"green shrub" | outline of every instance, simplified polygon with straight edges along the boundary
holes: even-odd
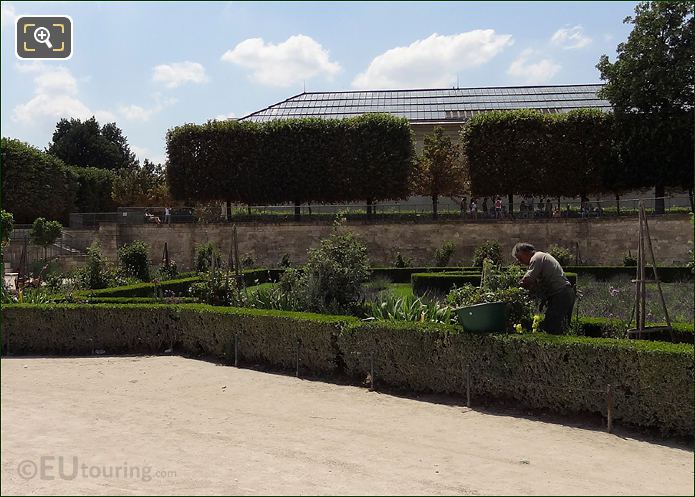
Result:
[[[467,284],[479,286],[481,276],[478,274],[468,274],[457,272],[442,272],[440,273],[414,273],[411,277],[411,283],[414,295],[421,296],[426,294],[445,295],[453,288]]]
[[[48,247],[56,242],[56,240],[62,236],[63,226],[57,221],[48,221],[41,217],[34,220],[30,233],[30,237],[33,244],[44,248],[44,259]]]
[[[170,259],[168,265],[163,262],[158,269],[157,273],[159,278],[163,280],[168,280],[175,279],[179,276],[178,269],[176,261]]]
[[[195,251],[196,269],[199,272],[205,272],[210,269],[214,259],[216,268],[220,268],[222,264],[221,253],[214,245],[212,242],[207,242],[196,247]]]
[[[11,234],[14,228],[14,219],[12,214],[4,210],[0,210],[0,255],[9,242],[11,237]]]
[[[76,276],[80,284],[81,288],[93,290],[107,288],[110,284],[112,280],[112,276],[106,261],[103,256],[99,244],[95,241],[91,246],[86,249],[87,258],[85,266],[76,272]]]
[[[637,260],[631,253],[632,252],[628,251],[628,254],[624,256],[623,261],[623,265],[627,267],[633,267],[637,266],[638,261]]]
[[[428,322],[450,324],[454,321],[455,315],[451,307],[440,303],[435,300],[429,301],[412,295],[403,297],[388,294],[384,299],[378,302],[370,302],[367,313],[369,319],[399,321]]]
[[[282,257],[279,266],[282,268],[290,268],[292,265],[289,254],[285,253]]]
[[[332,373],[338,369],[339,362],[336,344],[339,331],[349,324],[358,324],[357,319],[344,316],[329,316],[303,313],[207,306],[200,304],[163,305],[151,304],[108,304],[86,305],[75,304],[45,305],[15,305],[2,306],[3,332],[12,354],[87,355],[98,349],[105,350],[108,354],[161,353],[173,345],[175,352],[184,355],[217,357],[229,362],[234,359],[234,336],[238,339],[238,356],[242,364],[264,363],[277,367],[294,370],[298,345],[301,372]]]
[[[397,252],[396,258],[393,265],[397,268],[403,268],[412,267],[412,258],[404,258],[400,252]]]
[[[254,268],[256,267],[256,263],[255,259],[252,254],[248,253],[242,257],[241,262],[241,267],[245,269],[249,269]]]
[[[494,241],[486,241],[474,250],[473,266],[482,268],[484,259],[489,259],[494,265],[501,265],[502,261],[501,248],[498,242]]]
[[[337,225],[329,237],[322,240],[318,248],[310,250],[307,264],[303,266],[302,271],[294,273],[282,282],[283,288],[295,293],[298,300],[304,303],[304,309],[317,312],[346,312],[359,301],[364,283],[368,281],[370,274],[366,245],[351,232],[340,233]]]
[[[150,260],[149,256],[150,250],[150,246],[141,240],[136,240],[131,243],[125,245],[118,249],[118,255],[120,270],[127,276],[137,278],[138,280],[146,282],[150,280],[149,268]]]
[[[436,249],[435,254],[435,266],[439,267],[443,267],[447,266],[455,250],[455,244],[451,241],[445,241],[441,247]]]
[[[350,317],[187,304],[177,305],[132,304],[62,305],[9,305],[1,306],[5,352],[35,355],[86,355],[100,348],[110,354],[133,353],[160,353],[173,345],[175,353],[217,357],[229,362],[234,358],[234,336],[238,338],[238,355],[241,363],[261,363],[294,371],[298,349],[301,371],[325,374],[343,371],[360,381],[368,375],[372,358],[377,384],[410,390],[465,395],[467,372],[470,376],[472,402],[479,405],[494,399],[511,400],[522,406],[558,412],[605,414],[605,393],[608,383],[614,388],[614,419],[619,422],[687,435],[693,433],[693,345],[546,335],[541,333],[521,335],[468,334],[459,327],[443,324],[385,321],[362,322]]]
[[[564,413],[575,412],[605,414],[605,391],[608,384],[614,387],[614,419],[625,423],[691,435],[693,428],[693,345],[546,335],[542,333],[518,335],[514,334],[469,334],[452,325],[385,321],[374,321],[357,326],[350,326],[339,336],[338,345],[347,374],[363,380],[370,371],[370,356],[373,362],[377,383],[407,390],[466,395],[466,371],[470,372],[472,401],[479,405],[493,399],[510,399],[521,405]]]
[[[627,334],[628,323],[622,320],[606,318],[580,317],[577,324],[573,319],[573,326],[577,335],[598,338],[625,338]],[[693,323],[672,323],[674,343],[686,343],[693,344],[694,338]],[[669,332],[664,331],[655,336],[651,336],[652,339],[669,342],[671,341],[671,336]],[[653,326],[656,324],[651,324],[647,323],[647,326]]]
[[[110,288],[106,288],[90,291],[86,291],[78,292],[78,296],[87,297],[156,297],[159,293],[163,293],[178,296],[188,296],[192,284],[199,281],[201,276],[197,276],[172,280],[164,281],[160,283],[138,283]]]
[[[572,257],[572,253],[567,249],[554,244],[548,248],[547,253],[554,257],[559,263],[563,268],[571,263]]]
[[[410,283],[412,274],[417,273],[430,273],[456,271],[471,271],[480,272],[479,268],[444,267],[407,267],[403,268],[389,267],[372,267],[371,270],[372,278],[381,277],[387,278],[395,283]]]
[[[193,283],[190,290],[190,294],[202,303],[219,306],[245,306],[246,302],[245,294],[238,285],[235,275],[225,271],[216,270],[205,273],[199,281]]]

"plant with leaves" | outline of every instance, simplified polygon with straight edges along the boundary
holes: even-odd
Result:
[[[201,281],[194,283],[191,287],[190,292],[191,296],[196,297],[199,301],[211,305],[244,307],[247,303],[247,295],[239,286],[236,281],[235,275],[229,272],[216,269],[212,269],[203,275]]]
[[[488,258],[494,265],[498,266],[502,264],[501,245],[496,241],[486,241],[474,250],[473,267],[483,267],[483,261]]]
[[[431,197],[433,210],[433,218],[437,219],[439,197],[460,195],[465,190],[463,165],[459,157],[458,147],[452,142],[451,137],[446,135],[442,127],[435,127],[432,133],[428,134],[424,137],[424,146],[422,156],[418,158],[417,167],[414,177],[413,193]]]
[[[404,257],[403,256],[400,251],[398,251],[395,260],[393,264],[394,267],[401,268],[411,267],[413,263],[413,262],[412,258],[408,258]]]
[[[30,238],[33,244],[44,248],[44,260],[47,256],[47,248],[55,243],[62,235],[63,226],[57,221],[48,221],[44,218],[37,218],[32,225],[30,232]]]
[[[455,246],[453,242],[448,240],[443,243],[443,245],[435,250],[435,267],[446,267],[449,263],[451,258],[455,251]]]
[[[447,324],[455,323],[455,314],[451,306],[441,303],[436,300],[428,300],[423,297],[419,298],[412,295],[403,297],[399,297],[389,293],[384,299],[378,302],[371,302],[367,308],[367,320],[377,320],[406,321],[425,322]]]
[[[565,248],[559,246],[555,244],[549,246],[547,253],[554,257],[558,262],[563,267],[571,263],[572,255],[571,251]]]
[[[0,210],[0,254],[2,254],[5,248],[9,243],[14,226],[14,219],[12,214],[4,210]]]
[[[150,263],[150,246],[142,240],[136,240],[131,243],[125,245],[118,249],[118,257],[120,269],[124,275],[136,278],[141,281],[150,281],[149,267]]]
[[[655,197],[663,197],[667,186],[678,186],[689,189],[692,203],[693,167],[693,95],[695,87],[695,53],[693,49],[694,7],[693,2],[668,1],[664,2],[641,2],[635,6],[635,15],[627,17],[624,22],[633,26],[627,40],[618,45],[616,62],[610,62],[608,56],[602,55],[597,65],[605,84],[599,95],[610,101],[615,111],[621,162],[620,177],[630,186],[644,187],[655,186]],[[663,212],[663,200],[656,204],[656,212]]]
[[[222,264],[222,258],[221,253],[217,247],[211,242],[207,242],[196,247],[195,251],[196,271],[201,272],[207,272],[213,265],[217,268],[221,268]]]
[[[97,241],[90,246],[86,250],[87,257],[85,266],[77,271],[77,278],[82,288],[91,289],[100,289],[109,287],[113,279],[106,260],[103,256],[101,249]]]

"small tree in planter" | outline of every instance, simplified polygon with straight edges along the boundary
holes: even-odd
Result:
[[[486,241],[475,249],[473,263],[473,267],[483,267],[483,263],[485,259],[489,259],[493,264],[497,266],[501,265],[502,261],[501,248],[498,242],[494,241],[495,242]]]
[[[567,249],[554,244],[548,248],[547,253],[554,257],[558,262],[563,267],[570,264],[572,257],[572,253]]]
[[[48,221],[44,218],[41,217],[36,219],[32,225],[30,236],[32,243],[38,246],[43,247],[44,251],[44,259],[47,259],[47,248],[56,242],[56,240],[62,236],[62,232],[63,226],[57,221]]]

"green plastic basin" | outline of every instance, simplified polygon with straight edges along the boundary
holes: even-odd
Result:
[[[492,302],[463,307],[457,309],[458,321],[466,331],[483,333],[486,332],[503,332],[505,328],[507,316],[507,305],[503,302]]]

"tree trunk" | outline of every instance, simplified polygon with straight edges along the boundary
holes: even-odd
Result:
[[[509,207],[508,208],[509,216],[512,220],[514,217],[514,211],[513,204],[514,206],[513,199],[513,194],[508,194],[508,203]]]
[[[616,208],[617,216],[620,216],[620,196],[619,194],[615,194],[616,202]]]
[[[664,214],[665,210],[665,204],[664,199],[665,193],[665,189],[663,185],[655,185],[655,197],[654,214]]]
[[[432,195],[433,215],[433,219],[437,220],[438,214],[438,195]]]
[[[226,202],[226,220],[227,222],[231,222],[232,218],[232,213],[231,202],[232,201],[228,200]]]
[[[300,221],[301,219],[301,213],[300,202],[295,200],[294,205],[294,220],[296,221]]]

